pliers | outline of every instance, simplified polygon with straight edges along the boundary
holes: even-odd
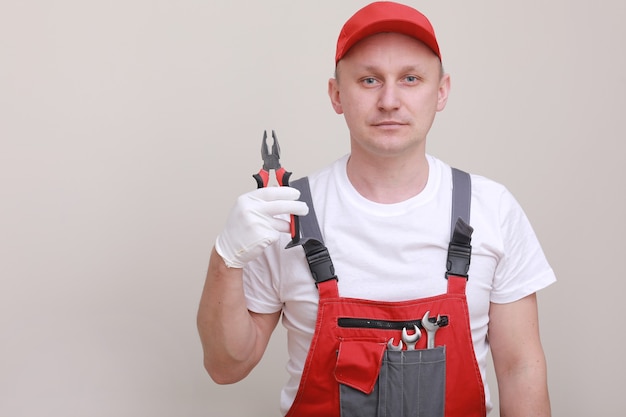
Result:
[[[276,179],[280,186],[289,186],[289,179],[293,172],[286,171],[280,164],[280,148],[275,131],[272,130],[273,145],[272,146],[272,153],[269,153],[269,149],[267,143],[267,131],[264,131],[261,148],[261,154],[263,162],[263,166],[259,172],[253,176],[257,183],[257,188],[263,188],[269,186],[270,170],[274,170]],[[300,238],[300,226],[299,217],[291,214],[290,230],[292,241],[287,247],[294,246]]]

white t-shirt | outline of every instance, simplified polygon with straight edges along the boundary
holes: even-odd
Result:
[[[340,296],[386,301],[397,301],[422,298],[445,293],[447,289],[446,262],[450,231],[452,177],[450,167],[428,154],[429,178],[424,190],[417,196],[396,204],[381,204],[367,200],[357,192],[348,180],[346,168],[347,155],[309,177],[313,202],[323,237],[335,267]],[[472,237],[472,254],[466,293],[469,307],[474,348],[484,381],[488,354],[487,328],[490,303],[509,303],[520,299],[553,283],[555,278],[526,215],[509,191],[500,184],[473,174],[470,223],[474,230]],[[267,249],[262,257],[248,264],[244,270],[244,285],[249,310],[260,313],[283,311],[283,324],[288,332],[288,381],[281,394],[281,410],[285,415],[294,400],[314,330],[319,296],[301,247],[284,249],[290,238],[286,234],[281,240]],[[490,409],[489,392],[486,386],[488,410]]]

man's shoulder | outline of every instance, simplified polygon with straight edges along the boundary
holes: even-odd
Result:
[[[337,175],[343,169],[345,172],[345,169],[349,155],[344,155],[331,163],[319,169],[308,175],[309,181],[312,183],[314,183],[327,180],[332,177]]]
[[[430,166],[435,169],[438,170],[451,179],[451,176],[446,175],[454,168],[469,174],[471,178],[472,190],[498,194],[504,192],[507,190],[505,186],[499,182],[483,175],[474,172],[461,165],[451,165],[432,155],[428,155]]]
[[[307,175],[306,178],[308,181],[311,191],[315,194],[321,190],[324,193],[333,187],[337,187],[340,182],[344,181],[343,177],[346,177],[345,168],[348,155],[346,155],[323,167]]]
[[[443,184],[449,183],[452,187],[452,177],[451,170],[453,167],[469,174],[471,179],[471,190],[473,203],[482,206],[486,206],[495,208],[503,204],[507,205],[514,204],[515,198],[504,184],[481,174],[476,173],[469,169],[463,166],[451,165],[433,156],[428,155],[430,166],[438,171],[443,178]]]
[[[506,186],[499,182],[483,175],[474,173],[470,173],[471,178],[473,187],[478,191],[489,193],[499,194],[503,193],[508,192]]]

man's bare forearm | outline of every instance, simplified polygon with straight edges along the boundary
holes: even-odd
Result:
[[[547,417],[551,415],[547,381],[547,367],[544,353],[540,339],[538,318],[537,299],[534,293],[518,301],[506,304],[491,304],[489,338],[498,383],[501,417]]]
[[[500,417],[551,417],[551,410],[546,377],[546,364],[542,354],[538,354],[537,359],[532,363],[504,372],[500,372],[498,379],[500,407]]]
[[[251,371],[261,358],[273,329],[277,322],[280,313],[273,315],[257,315],[248,311],[243,289],[242,268],[228,268],[213,248],[198,312],[197,323],[204,354],[204,366],[215,382],[222,384],[237,382],[245,377]]]

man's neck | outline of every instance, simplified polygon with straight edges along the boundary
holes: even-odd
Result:
[[[419,194],[426,186],[429,174],[429,165],[424,153],[410,158],[397,157],[381,158],[366,158],[360,155],[351,154],[347,164],[347,174],[351,183],[362,196],[374,202],[385,204],[391,204],[404,201]]]

